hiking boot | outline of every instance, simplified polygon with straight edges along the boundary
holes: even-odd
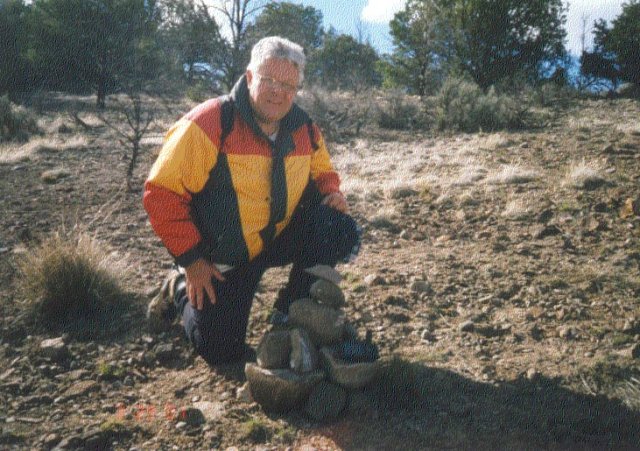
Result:
[[[146,314],[150,330],[155,333],[164,332],[169,330],[176,316],[176,308],[174,302],[175,293],[179,281],[184,278],[184,275],[173,269],[163,282],[160,292],[149,302]]]

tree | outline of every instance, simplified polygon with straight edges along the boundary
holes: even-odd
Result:
[[[314,53],[309,63],[307,72],[310,80],[331,89],[344,89],[358,91],[362,88],[379,85],[381,80],[377,68],[378,56],[375,50],[368,44],[360,43],[350,35],[329,33],[325,37],[323,46]]]
[[[29,83],[27,74],[29,65],[26,57],[28,40],[28,35],[26,31],[29,8],[22,0],[0,0],[0,35],[3,39],[0,43],[0,94],[5,92],[12,93],[27,88]]]
[[[310,6],[297,5],[292,3],[284,2],[280,3],[268,3],[247,32],[251,46],[263,37],[276,35],[286,38],[302,46],[307,54],[321,46],[324,33],[322,25],[322,12]]]
[[[531,82],[542,78],[543,63],[560,59],[565,55],[563,41],[566,34],[564,27],[566,7],[562,5],[562,0],[535,0],[524,2],[517,0],[408,0],[404,10],[396,14],[391,23],[391,33],[396,47],[389,62],[396,67],[405,78],[413,78],[417,80],[413,87],[419,93],[423,92],[430,73],[433,69],[461,72],[468,75],[484,89],[500,81],[519,74]]]
[[[431,93],[443,78],[441,74],[447,63],[451,58],[450,51],[451,45],[454,41],[453,31],[448,20],[438,2],[430,0],[423,1],[409,0],[404,10],[397,13],[390,23],[390,30],[395,48],[391,55],[387,56],[379,66],[385,77],[385,84],[389,87],[404,87],[421,96]]]
[[[177,70],[181,74],[186,74],[187,81],[191,82],[195,75],[195,64],[206,63],[211,66],[215,63],[218,54],[223,52],[224,43],[217,23],[204,3],[198,3],[194,0],[165,0],[163,4],[164,10],[164,18],[161,30],[162,42],[165,55],[171,55]],[[213,78],[214,74],[207,75]]]
[[[610,80],[615,88],[620,80],[626,81],[640,88],[640,0],[631,0],[622,4],[622,12],[612,23],[611,28],[602,18],[594,23],[594,52],[583,52],[581,60],[581,69],[583,73]]]
[[[230,89],[244,72],[249,61],[250,54],[250,49],[247,39],[247,33],[251,18],[254,14],[264,7],[262,0],[219,0],[217,5],[211,7],[218,11],[226,20],[231,34],[230,38],[224,38],[224,51],[220,53],[216,59],[215,66],[223,72],[222,80],[226,88]]]
[[[29,51],[30,57],[35,64],[42,82],[49,87],[75,90],[94,89],[97,95],[97,106],[104,108],[107,94],[125,85],[130,89],[141,86],[144,82],[157,76],[160,61],[155,34],[160,21],[159,12],[155,0],[35,0],[30,20],[33,34]]]

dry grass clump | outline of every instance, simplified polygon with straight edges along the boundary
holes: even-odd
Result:
[[[0,164],[12,164],[29,160],[34,154],[41,153],[48,153],[62,152],[73,149],[77,150],[86,148],[89,144],[86,137],[80,135],[69,138],[62,141],[57,139],[45,138],[37,138],[23,144],[9,143],[0,146]]]
[[[598,165],[594,163],[587,163],[584,161],[572,164],[569,169],[564,183],[577,189],[581,189],[590,190],[595,189],[603,185],[606,181],[604,177],[600,174],[600,169]]]
[[[531,205],[528,199],[522,198],[516,198],[518,199],[513,199],[507,202],[501,216],[507,219],[518,221],[529,219],[532,215]]]
[[[0,142],[13,141],[23,142],[28,140],[29,136],[39,132],[36,120],[25,108],[18,106],[9,101],[8,96],[0,96]]]
[[[387,229],[391,231],[394,231],[400,228],[395,224],[394,220],[397,216],[397,211],[392,207],[385,207],[378,210],[369,218],[369,222],[372,227],[380,229]]]
[[[452,181],[452,186],[468,186],[472,185],[486,177],[487,172],[485,168],[479,166],[473,165],[468,166],[464,167],[457,178]]]
[[[58,233],[45,240],[23,258],[19,263],[20,278],[19,291],[29,317],[37,328],[43,327],[52,331],[69,333],[80,338],[93,338],[112,333],[115,325],[119,322],[125,303],[126,295],[119,282],[123,272],[118,263],[106,253],[95,240],[84,234],[67,235]]]
[[[534,181],[538,178],[538,173],[532,170],[516,165],[505,165],[498,171],[487,177],[486,182],[489,184],[522,184]]]

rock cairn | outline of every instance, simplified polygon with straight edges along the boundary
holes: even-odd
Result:
[[[323,420],[337,417],[345,408],[350,390],[359,389],[372,381],[380,367],[377,348],[371,341],[371,336],[368,332],[366,340],[359,340],[356,329],[346,320],[345,314],[341,309],[345,304],[345,295],[339,287],[341,276],[331,267],[320,265],[305,270],[319,279],[310,288],[310,298],[299,299],[290,305],[288,319],[282,324],[274,327],[264,335],[257,349],[257,363],[246,363],[245,372],[253,399],[269,411],[284,412],[302,407],[314,419]]]

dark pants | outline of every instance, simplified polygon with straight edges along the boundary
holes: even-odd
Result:
[[[291,222],[265,250],[252,261],[224,273],[225,281],[212,280],[217,299],[216,304],[212,304],[206,299],[202,310],[194,309],[189,302],[184,288],[177,290],[175,302],[179,312],[181,311],[186,334],[198,353],[210,364],[218,364],[240,359],[245,351],[245,338],[251,306],[259,282],[263,274],[268,268],[284,266],[293,263],[286,287],[280,292],[274,307],[287,314],[290,302],[308,296],[310,287],[316,279],[303,270],[318,264],[335,266],[337,262],[346,257],[359,245],[359,232],[355,221],[349,216],[320,204],[321,197],[314,185],[310,184],[294,213]]]

